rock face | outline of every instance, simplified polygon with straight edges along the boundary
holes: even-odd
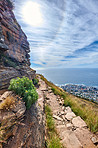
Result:
[[[2,94],[3,90],[7,89],[9,85],[11,79],[19,77],[23,77],[24,76],[29,77],[30,80],[31,78],[31,80],[35,78],[35,72],[37,72],[33,70],[29,67],[25,66],[24,67],[20,67],[22,68],[18,67],[16,69],[12,67],[4,67],[0,69],[0,94]]]
[[[30,62],[29,57],[30,57],[28,53],[30,52],[29,45],[26,35],[25,35],[20,26],[17,22],[17,20],[16,20],[12,10],[13,8],[13,4],[9,1],[11,0],[0,0],[0,94],[2,94],[4,90],[8,88],[10,80],[13,78],[25,76],[30,78],[28,79],[32,79],[35,78],[35,71],[30,68]]]
[[[13,5],[10,0],[0,0],[0,144],[0,148],[23,148],[31,148],[29,147],[36,148],[44,148],[45,126],[44,128],[45,122],[43,109],[44,107],[42,103],[42,109],[38,104],[38,102],[32,105],[30,109],[26,110],[25,104],[21,98],[10,91],[5,92],[6,91],[9,85],[10,80],[14,78],[21,77],[25,76],[32,80],[36,77],[35,76],[36,71],[32,70],[29,66],[30,66],[29,54],[28,53],[30,52],[29,48],[29,44],[26,36],[17,22],[13,13],[12,8],[13,10]],[[10,109],[9,107],[8,105],[10,105]]]
[[[38,104],[38,103],[32,105],[30,109],[28,110],[27,111],[24,103],[20,97],[16,95],[12,92],[11,91],[7,91],[0,97],[3,102],[8,97],[12,99],[13,100],[15,100],[15,104],[14,105],[11,109],[7,110],[2,110],[0,109],[0,146],[1,146],[1,148],[3,143],[3,148],[17,148],[21,147],[27,148],[25,147],[40,148],[44,148],[44,138],[45,134],[44,129],[45,129],[44,124],[44,115],[41,108]]]
[[[17,22],[17,20],[16,20],[12,10],[12,5],[10,1],[11,0],[0,0],[0,50],[2,53],[3,54],[8,57],[13,61],[17,63],[17,64],[26,65],[30,65],[29,54],[28,54],[30,51],[29,47],[29,43],[28,43],[26,35],[25,35],[20,26]]]

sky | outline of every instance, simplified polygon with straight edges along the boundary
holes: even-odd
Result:
[[[98,0],[20,0],[14,0],[15,2],[15,7],[14,12],[17,20],[23,30],[27,36],[30,44],[30,55],[31,67],[36,69],[39,68],[94,68],[98,68]]]

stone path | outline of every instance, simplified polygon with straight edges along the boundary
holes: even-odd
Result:
[[[39,99],[38,101],[42,108],[44,107],[44,97],[46,102],[49,106],[50,106],[53,113],[53,117],[55,121],[55,125],[58,133],[60,137],[62,143],[64,147],[69,148],[98,148],[98,140],[96,136],[91,133],[87,127],[86,123],[81,119],[81,117],[75,115],[72,111],[70,107],[64,107],[63,104],[63,99],[58,96],[54,95],[52,91],[51,92],[51,88],[46,85],[44,81],[40,79],[40,77],[39,76],[39,80],[40,86],[38,90],[37,88],[37,91],[39,95]]]

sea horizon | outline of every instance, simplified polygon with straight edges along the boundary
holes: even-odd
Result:
[[[93,87],[97,87],[98,89],[98,68],[48,68],[44,69],[37,69],[36,72],[41,74],[45,76],[48,80],[49,81],[53,82],[54,84],[59,86],[62,85],[70,84],[77,85],[83,85]]]

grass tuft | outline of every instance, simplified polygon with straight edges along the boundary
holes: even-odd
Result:
[[[12,97],[8,96],[7,98],[0,103],[0,110],[7,110],[11,109],[14,105],[15,103],[15,99]]]
[[[60,140],[56,132],[55,128],[55,124],[52,116],[52,112],[49,106],[47,104],[45,107],[46,119],[47,133],[47,140],[46,144],[47,142],[46,147],[49,148],[62,148],[62,146],[60,142]]]
[[[82,99],[74,97],[70,95],[70,96],[68,95],[64,101],[64,105],[66,106],[70,106],[72,110],[77,116],[81,116],[82,119],[86,122],[88,127],[89,127],[90,131],[95,132],[93,133],[97,133],[98,131],[98,112],[97,112],[98,110],[96,108],[97,105],[95,103],[95,107],[93,103],[92,105],[92,102],[87,101],[83,101]]]

